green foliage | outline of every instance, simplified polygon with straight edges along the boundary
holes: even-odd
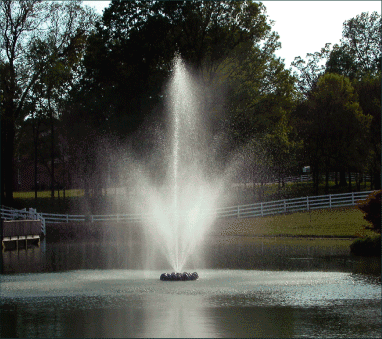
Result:
[[[368,237],[356,239],[350,246],[350,252],[356,255],[367,256],[381,256],[381,237],[379,234],[378,236],[372,237],[368,236]]]
[[[310,156],[310,163],[315,167],[315,171],[344,170],[352,169],[361,170],[365,160],[364,145],[365,136],[368,130],[371,120],[371,116],[363,114],[358,102],[355,91],[348,78],[335,74],[327,73],[318,80],[316,89],[310,94],[310,99],[304,106],[300,106],[300,120],[299,122],[304,138],[305,147]]]
[[[368,74],[375,75],[380,72],[381,68],[381,16],[376,12],[371,13],[365,12],[351,19],[344,22],[343,27],[342,37],[340,45],[335,45],[328,58],[326,65],[326,72],[335,73],[347,76],[351,79],[357,78],[358,79]]]
[[[297,79],[297,86],[301,97],[306,99],[308,95],[315,87],[320,76],[324,74],[325,70],[325,66],[323,65],[323,61],[327,58],[330,52],[330,43],[327,43],[324,48],[321,49],[320,52],[311,53],[307,53],[305,61],[301,56],[296,57],[292,63],[292,65],[299,71],[296,75]]]
[[[355,78],[357,71],[357,67],[353,56],[349,52],[348,47],[335,45],[330,53],[330,55],[326,64],[326,72],[331,73],[335,73],[346,76],[351,79]]]
[[[369,229],[374,231],[380,234],[381,232],[381,195],[382,191],[380,190],[372,193],[368,196],[366,200],[358,203],[357,206],[359,209],[365,213],[364,218],[367,222],[371,223],[371,226],[365,226],[365,229]]]
[[[15,139],[26,118],[37,108],[36,97],[32,92],[40,91],[49,92],[49,110],[53,109],[53,94],[63,93],[62,88],[68,81],[62,81],[63,77],[67,80],[68,70],[74,69],[73,64],[80,60],[79,52],[82,47],[81,43],[94,18],[91,14],[83,10],[77,1],[69,1],[64,3],[36,1],[2,1],[0,5],[0,44],[0,62],[1,70],[6,76],[1,78],[1,104],[2,108],[1,121],[1,132],[2,138],[1,147],[2,157],[4,161],[1,190],[2,198],[6,198],[11,206],[13,197],[13,160],[15,153]]]
[[[381,29],[382,25],[381,16],[376,12],[369,14],[368,12],[364,12],[345,22],[343,26],[343,37],[341,41],[341,44],[347,51],[353,59],[355,66],[360,74],[375,74],[381,71]]]
[[[380,150],[381,140],[381,45],[381,16],[376,12],[372,13],[362,13],[354,18],[344,22],[343,29],[343,37],[340,45],[335,45],[329,56],[326,65],[326,72],[344,75],[350,78],[357,94],[357,99],[364,114],[371,117],[370,129],[364,131],[364,137],[359,146],[365,156],[361,158],[364,164],[361,170],[369,172],[373,177],[373,182],[378,190],[381,186],[380,162],[381,156]],[[360,168],[359,163],[356,167]]]
[[[141,147],[147,139],[142,127],[153,121],[159,126],[166,116],[166,87],[171,74],[174,56],[179,55],[184,59],[190,71],[196,75],[203,100],[200,104],[203,122],[211,135],[228,130],[227,143],[229,150],[252,139],[255,134],[270,133],[285,112],[289,112],[293,106],[294,79],[281,61],[273,55],[280,46],[277,34],[271,30],[263,5],[252,1],[228,2],[202,1],[113,1],[105,11],[101,23],[96,25],[96,31],[89,39],[84,61],[84,73],[81,79],[73,88],[63,118],[64,124],[69,126],[70,148],[78,154],[86,154],[85,159],[95,159],[93,147],[87,147],[89,138],[96,144],[98,135],[117,137],[121,143],[132,142],[134,150],[142,149],[145,153],[151,149]],[[91,168],[83,173],[89,174],[95,166],[82,164],[81,168]]]
[[[294,141],[292,136],[293,129],[289,123],[288,118],[284,112],[280,120],[276,125],[272,132],[265,135],[264,139],[266,152],[268,159],[267,169],[277,175],[279,180],[288,175],[298,172],[297,155],[302,143]]]
[[[230,115],[231,127],[236,140],[243,143],[247,142],[253,138],[271,132],[281,119],[293,109],[294,103],[295,90],[294,85],[295,79],[285,67],[282,61],[274,57],[274,53],[276,46],[277,37],[273,35],[269,42],[269,46],[265,46],[261,49],[254,48],[252,52],[248,54],[248,59],[241,61],[236,59],[236,63],[231,65],[232,70],[229,74],[231,75],[227,83],[228,97],[226,109]]]
[[[364,113],[371,116],[371,123],[366,138],[363,152],[367,154],[367,161],[365,164],[365,171],[369,172],[373,177],[374,188],[381,189],[381,71],[377,75],[364,75],[361,79],[353,81],[355,89],[358,95],[358,100]]]
[[[102,25],[98,26],[97,32],[89,41],[89,47],[85,58],[87,91],[84,83],[81,87],[83,94],[80,98],[91,96],[85,105],[93,111],[92,115],[100,116],[104,124],[108,125],[120,135],[130,135],[139,128],[145,118],[155,111],[160,115],[164,103],[163,90],[169,77],[174,56],[179,54],[190,68],[199,75],[201,87],[208,91],[225,94],[235,92],[232,97],[244,99],[243,91],[249,89],[244,105],[233,104],[234,98],[223,108],[240,113],[250,111],[249,116],[256,109],[254,101],[260,102],[256,96],[266,86],[275,87],[282,77],[273,75],[282,71],[280,65],[271,62],[273,52],[279,47],[278,36],[271,32],[271,28],[264,13],[266,7],[252,1],[229,2],[195,1],[113,1],[104,13]],[[207,100],[203,104],[207,112],[222,112],[222,100]],[[253,81],[255,73],[257,81]],[[119,130],[123,125],[125,130]]]
[[[381,16],[376,12],[370,13],[363,13],[343,23],[343,35],[340,45],[335,45],[331,51],[329,43],[319,52],[308,54],[305,60],[297,56],[292,64],[298,71],[298,87],[300,98],[293,115],[293,124],[304,143],[305,162],[312,167],[317,192],[319,174],[331,170],[340,171],[340,185],[346,185],[345,171],[367,172],[371,174],[376,188],[380,188],[381,184],[380,175],[380,158],[381,130],[380,106],[381,28]],[[340,75],[342,79],[335,76]]]

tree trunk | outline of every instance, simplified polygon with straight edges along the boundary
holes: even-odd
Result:
[[[330,171],[326,170],[325,175],[325,194],[328,194],[329,192],[329,172]]]
[[[373,172],[370,172],[370,190],[373,190],[374,177],[375,177]]]
[[[37,202],[37,189],[38,191],[37,182],[38,169],[37,162],[37,144],[35,140],[34,159],[34,184],[35,198],[35,202]]]
[[[314,168],[313,169],[313,174],[312,172],[313,178],[314,194],[317,195],[318,195],[319,181],[319,173],[317,167],[316,167]]]
[[[377,190],[381,189],[381,173],[379,172],[375,172],[374,175],[374,181],[373,179],[374,184],[374,188]]]
[[[359,191],[360,191],[361,184],[362,180],[362,173],[356,173],[356,190]]]
[[[62,177],[63,189],[63,196],[64,202],[66,197],[66,196],[65,192],[67,184],[67,174],[66,172],[67,170],[65,158],[65,154],[63,157],[63,173]]]
[[[13,207],[13,202],[14,178],[13,176],[14,172],[14,141],[12,141],[10,146],[8,142],[8,144],[7,148],[5,152],[4,156],[2,156],[2,162],[5,163],[5,166],[2,165],[2,176],[4,176],[5,198],[4,204],[10,207]]]
[[[255,173],[255,168],[256,167],[252,166],[252,170],[250,172],[253,185],[253,195],[255,202],[256,200],[256,196],[258,195],[256,191],[257,191],[256,187],[255,178],[256,178]]]
[[[37,193],[38,189],[37,185],[38,185],[37,181],[38,173],[38,139],[39,127],[39,123],[36,127],[35,117],[33,113],[33,122],[32,126],[33,132],[34,152],[34,184],[35,202],[37,202]]]
[[[4,171],[6,166],[5,161],[5,148],[6,150],[5,143],[5,134],[3,130],[3,123],[2,121],[1,130],[1,157],[3,161],[2,163],[1,170],[0,181],[1,179],[1,203],[4,204],[5,204],[6,197],[5,192],[5,181],[4,179],[5,175],[5,171]]]
[[[339,186],[347,186],[346,177],[346,172],[342,170],[340,172],[340,179]]]
[[[53,112],[51,107],[50,98],[50,91],[48,91],[48,104],[50,116],[51,138],[51,199],[54,200],[55,184],[55,168],[54,161],[55,157],[54,146],[54,125]]]
[[[13,205],[14,175],[14,159],[15,137],[15,128],[14,124],[6,119],[1,119],[1,136],[2,142],[1,146],[2,152],[1,156],[2,164],[1,168],[2,188],[2,195],[4,199],[1,203],[10,207],[14,206]]]

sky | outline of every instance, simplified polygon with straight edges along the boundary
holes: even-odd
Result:
[[[348,20],[363,12],[371,12],[376,11],[381,15],[381,1],[332,1],[261,1],[267,9],[268,19],[275,21],[273,28],[280,35],[281,49],[276,52],[277,56],[285,60],[286,67],[289,68],[291,63],[295,57],[300,56],[304,59],[307,53],[313,53],[319,51],[328,43],[334,44],[339,43],[342,36],[342,29],[344,21]],[[102,10],[107,7],[110,1],[83,1],[84,4],[95,8],[98,13],[102,15]]]

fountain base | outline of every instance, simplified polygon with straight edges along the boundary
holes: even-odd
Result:
[[[190,273],[186,272],[182,273],[178,273],[172,272],[171,274],[169,273],[165,273],[161,274],[160,279],[160,280],[165,281],[180,281],[197,280],[199,277],[197,272]]]

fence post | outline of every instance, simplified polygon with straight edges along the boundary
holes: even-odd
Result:
[[[44,235],[45,237],[46,235],[46,225],[45,218],[42,217],[42,214],[37,214],[37,218],[39,218],[41,220],[42,232]]]
[[[309,198],[307,195],[307,211],[309,211]]]
[[[69,222],[69,218],[67,213],[66,218],[66,222],[68,223]]]
[[[263,204],[261,201],[260,205],[261,209],[261,216],[263,216]]]
[[[286,201],[284,198],[284,213],[288,212],[287,211],[286,206]]]
[[[91,223],[93,223],[93,215],[91,215]]]
[[[237,218],[241,217],[240,216],[240,209],[239,211],[240,206],[238,204],[237,209]]]
[[[329,207],[331,208],[332,207],[331,198],[331,194],[329,194]]]
[[[352,192],[352,205],[356,204],[354,202],[354,192]]]

